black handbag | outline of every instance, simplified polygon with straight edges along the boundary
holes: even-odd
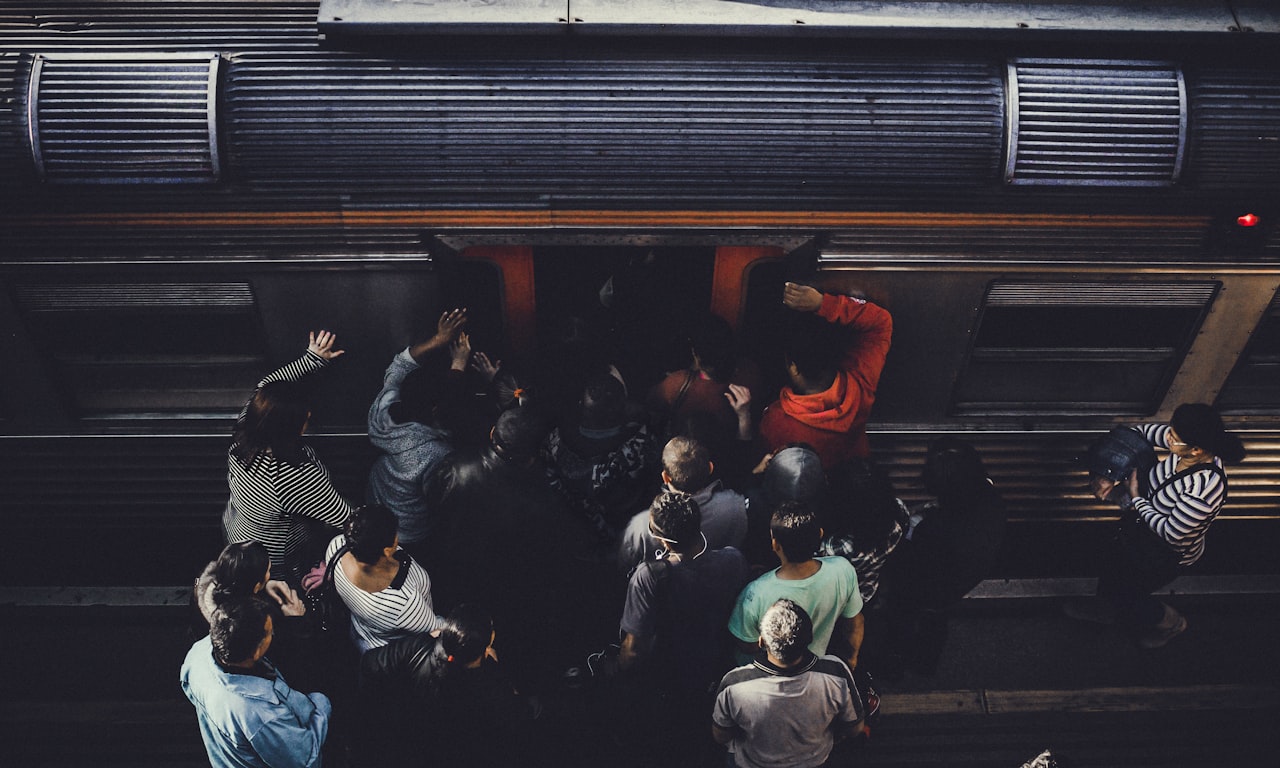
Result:
[[[348,608],[334,586],[335,570],[341,557],[352,549],[348,544],[338,549],[328,561],[317,566],[303,578],[302,584],[309,611],[314,617],[314,624],[320,632],[345,632],[349,631],[350,617]]]

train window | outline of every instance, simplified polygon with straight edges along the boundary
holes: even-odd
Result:
[[[959,414],[1016,413],[1148,414],[1155,411],[1217,288],[1217,283],[1024,283],[996,281],[989,291],[966,363],[955,388],[954,410]]]
[[[245,383],[262,375],[266,357],[262,332],[248,283],[151,283],[127,284],[17,285],[16,298],[35,343],[48,354],[57,382],[80,418],[224,417],[235,415],[245,398]]]
[[[1216,405],[1225,412],[1242,413],[1262,412],[1274,413],[1280,405],[1280,295],[1277,295],[1251,339],[1249,344],[1219,395]]]

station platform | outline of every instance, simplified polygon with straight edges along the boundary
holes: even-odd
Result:
[[[1064,768],[1276,765],[1280,736],[1274,726],[1280,711],[1280,664],[1275,657],[1280,628],[1280,591],[1269,579],[1217,577],[1176,583],[1166,599],[1188,617],[1189,629],[1163,649],[1145,650],[1113,628],[1072,621],[1059,611],[1063,596],[1088,591],[1089,579],[983,583],[957,610],[936,676],[876,677],[883,711],[868,741],[842,754],[849,766],[947,766],[1015,768],[1047,748]],[[207,765],[192,710],[177,686],[177,671],[191,641],[185,588],[0,589],[0,610],[6,627],[0,664],[6,694],[0,701],[0,731],[14,765]],[[549,711],[561,713],[561,721],[548,724],[547,750],[527,755],[529,766],[676,766],[684,764],[655,745],[642,751],[620,749],[601,724],[582,720],[588,705],[577,691],[550,692]],[[877,657],[868,647],[863,664],[875,676]],[[342,765],[340,753],[326,764]],[[689,758],[691,767],[709,763]]]

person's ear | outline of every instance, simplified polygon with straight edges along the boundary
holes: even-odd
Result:
[[[661,473],[661,478],[664,484],[670,485],[671,479],[669,473],[664,469]]]

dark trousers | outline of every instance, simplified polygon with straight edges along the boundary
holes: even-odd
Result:
[[[1135,523],[1118,535],[1098,581],[1097,596],[1113,606],[1119,622],[1135,630],[1150,629],[1160,622],[1164,614],[1164,606],[1150,594],[1173,581],[1180,573],[1179,556],[1143,524]]]

